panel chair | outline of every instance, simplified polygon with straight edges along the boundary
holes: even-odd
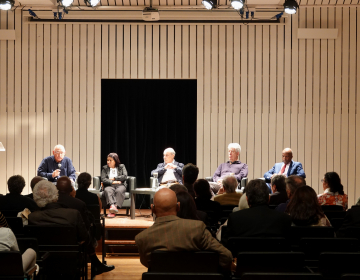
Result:
[[[126,215],[129,215],[129,211],[131,204],[131,196],[130,192],[136,188],[136,177],[128,176],[126,181],[127,183],[127,189],[125,193],[125,199],[122,206],[124,208],[126,208]],[[106,215],[106,211],[109,207],[106,202],[106,200],[105,195],[103,191],[103,187],[101,181],[101,176],[96,176],[94,177],[93,178],[93,187],[98,191],[100,191],[100,196],[102,203],[104,211],[104,215]]]

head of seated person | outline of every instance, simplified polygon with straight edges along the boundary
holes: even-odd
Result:
[[[21,195],[21,193],[23,190],[26,184],[24,178],[20,175],[14,175],[9,178],[7,182],[9,193],[12,195]]]
[[[273,193],[277,192],[281,193],[286,192],[286,189],[285,176],[281,175],[276,175],[272,177],[271,182],[271,188]]]
[[[157,217],[162,217],[172,215],[176,216],[180,208],[180,203],[177,202],[177,198],[175,192],[172,190],[167,188],[163,188],[156,192],[154,198],[153,203],[151,206],[152,211],[156,216]]]
[[[197,180],[199,172],[199,168],[195,165],[191,163],[189,163],[185,165],[182,170],[182,175],[184,184],[193,185],[196,180]]]
[[[31,180],[30,185],[30,186],[32,190],[33,191],[36,184],[39,182],[46,179],[42,178],[44,177],[38,176],[36,176]]]
[[[56,186],[59,192],[59,194],[62,194],[70,196],[70,195],[74,190],[72,186],[71,181],[69,178],[70,177],[62,176],[57,181],[57,182]]]
[[[328,172],[324,175],[323,182],[323,187],[324,191],[328,188],[330,192],[334,194],[337,193],[341,195],[344,195],[343,184],[342,186],[341,181],[339,175],[335,172]]]
[[[169,189],[176,193],[176,194],[181,191],[188,192],[188,190],[184,185],[180,184],[174,184],[170,186]]]
[[[212,195],[210,189],[210,185],[208,181],[204,179],[198,179],[194,184],[194,189],[196,194],[197,200],[198,198],[202,199],[206,199],[210,200],[212,197]]]
[[[39,207],[42,208],[46,206],[47,204],[57,202],[58,200],[58,190],[54,184],[46,180],[40,180],[35,186],[33,190],[33,196],[34,200]]]
[[[236,177],[231,175],[229,175],[224,177],[222,182],[224,189],[225,193],[236,193],[236,189],[238,184]]]
[[[286,186],[286,190],[288,198],[290,199],[295,192],[297,188],[301,187],[306,185],[306,182],[304,178],[296,175],[291,175],[285,179]]]
[[[317,196],[315,192],[311,187],[307,186],[302,186],[297,188],[292,197],[286,209],[286,213],[287,213],[291,216],[293,224],[300,226],[305,226],[318,225],[320,219],[325,217],[320,205],[319,205]]]
[[[269,190],[264,180],[258,179],[254,179],[256,180],[251,180],[246,187],[246,196],[248,204],[250,208],[253,207],[264,205],[268,205],[269,201]]]
[[[180,204],[180,208],[178,212],[177,211],[177,216],[181,218],[186,219],[199,220],[198,216],[197,215],[197,209],[194,201],[192,197],[189,193],[184,191],[179,191],[181,192],[176,193],[177,200]]]
[[[92,178],[90,174],[86,172],[84,172],[80,174],[77,179],[77,185],[79,190],[87,190],[91,184],[92,182],[91,183]]]

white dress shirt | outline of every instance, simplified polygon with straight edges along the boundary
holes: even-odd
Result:
[[[176,169],[166,169],[166,171],[163,176],[161,182],[161,183],[171,181],[175,181],[173,182],[177,181],[177,180],[174,174],[175,170]],[[172,164],[174,164],[175,160],[173,160]],[[167,163],[165,166],[168,165]]]

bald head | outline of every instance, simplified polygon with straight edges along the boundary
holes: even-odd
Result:
[[[290,163],[293,157],[293,153],[291,149],[289,148],[285,148],[282,152],[282,159],[283,163],[287,165],[288,164]]]
[[[59,193],[70,194],[72,192],[73,188],[71,184],[71,180],[67,177],[65,176],[61,176],[57,181],[57,182],[56,186],[59,192]]]
[[[152,209],[156,216],[159,217],[172,215],[176,215],[179,209],[175,192],[167,188],[164,188],[158,191],[157,191],[154,197],[154,204],[152,205]]]

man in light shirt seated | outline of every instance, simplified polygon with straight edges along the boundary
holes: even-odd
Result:
[[[210,186],[211,190],[214,194],[218,193],[222,185],[223,178],[228,175],[234,175],[240,185],[241,179],[247,177],[248,173],[248,165],[239,161],[239,155],[241,151],[241,146],[237,143],[230,143],[228,146],[228,155],[229,161],[226,162],[219,165],[213,176],[213,182],[210,182]],[[222,188],[221,192],[224,190]]]
[[[158,174],[158,181],[160,185],[172,184],[176,183],[183,184],[182,179],[182,170],[184,166],[185,165],[174,160],[175,155],[175,151],[171,148],[166,148],[163,153],[164,157],[164,162],[159,164],[155,170],[151,171],[151,176],[154,176],[154,172]]]
[[[289,148],[285,148],[282,152],[282,162],[278,163],[275,163],[275,165],[269,171],[264,174],[265,182],[270,183],[271,179],[276,175],[282,175],[286,177],[288,177],[292,175],[296,175],[301,177],[306,178],[306,176],[301,163],[300,162],[296,162],[292,160],[293,156],[293,151]],[[271,194],[271,188],[270,184],[268,184],[267,184],[269,188]]]

